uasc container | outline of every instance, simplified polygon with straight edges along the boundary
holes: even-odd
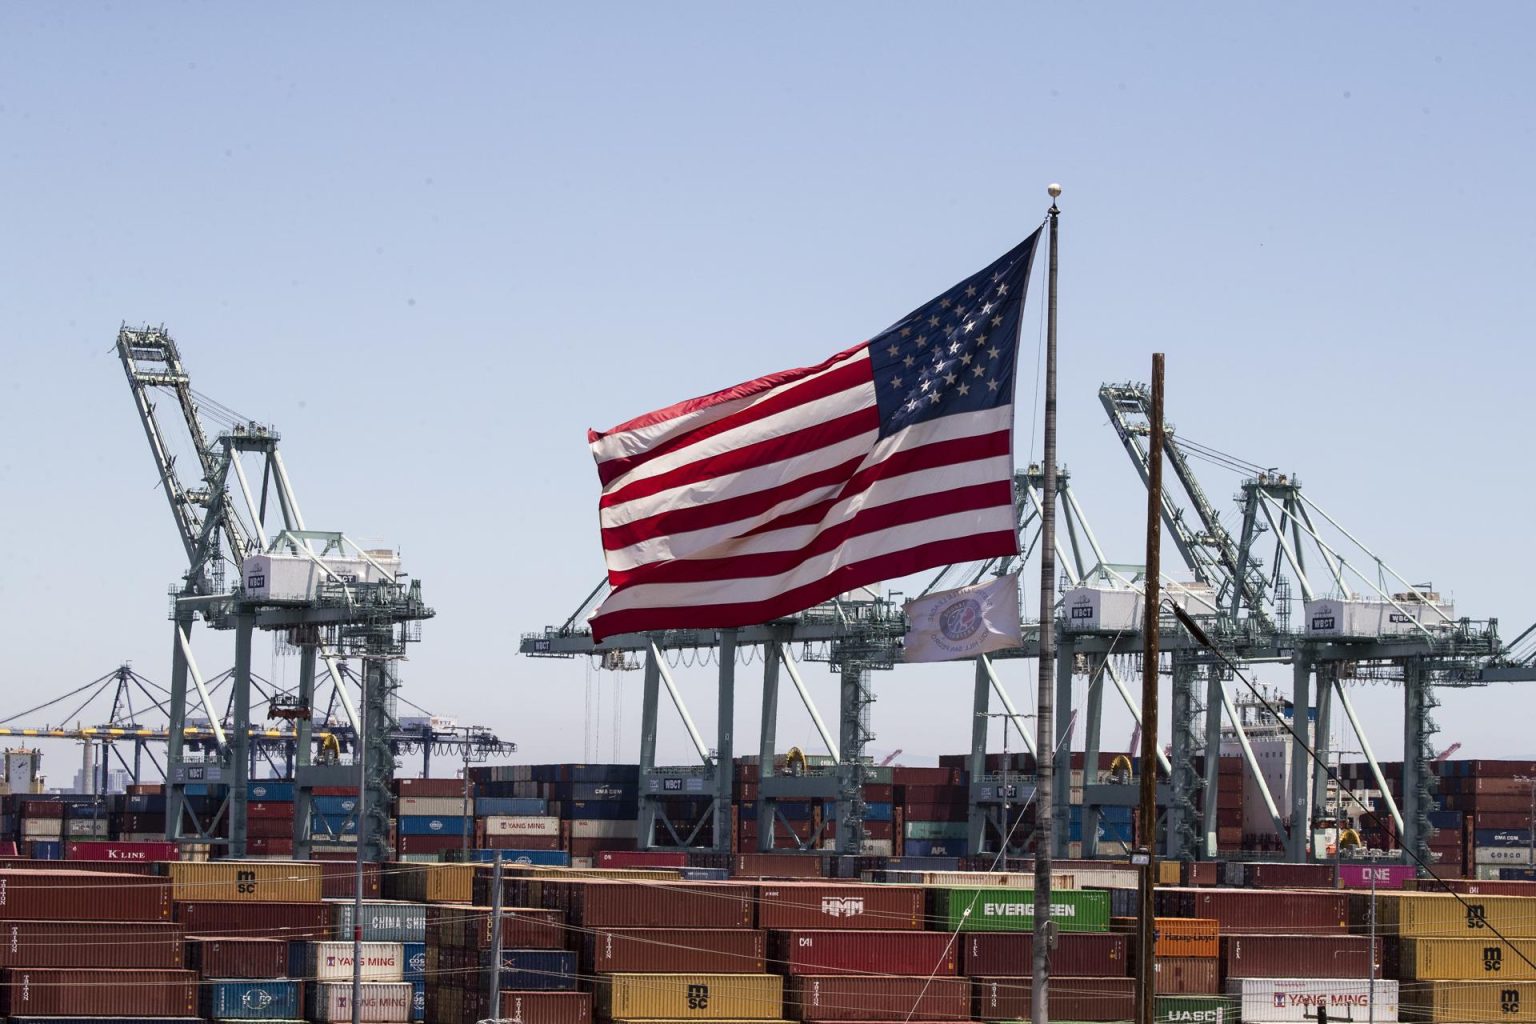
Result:
[[[299,861],[247,861],[173,862],[169,866],[173,898],[178,901],[273,902],[319,902],[323,896],[322,870],[316,863]]]
[[[702,973],[723,974],[730,973],[761,974],[766,972],[766,941],[764,932],[744,929],[660,929],[600,929],[585,935],[583,941],[583,964],[587,970],[597,973],[642,973],[674,971],[681,967]]]
[[[649,1019],[684,1018],[714,1018],[740,1020],[769,1020],[778,1018],[783,1000],[783,979],[774,975],[710,974],[616,974],[599,976],[594,987],[594,1007],[598,1016],[619,1019],[630,1017]]]
[[[1228,998],[1217,996],[1202,996],[1174,995],[1157,997],[1154,1006],[1154,1024],[1238,1024],[1237,1005]]]

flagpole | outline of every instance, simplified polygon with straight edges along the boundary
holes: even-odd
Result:
[[[1059,183],[1047,186],[1053,202],[1048,212],[1049,228],[1048,292],[1044,415],[1044,490],[1041,513],[1041,574],[1039,628],[1037,745],[1036,750],[1036,831],[1033,932],[1033,957],[1031,979],[1031,1024],[1049,1024],[1048,989],[1053,931],[1051,923],[1051,862],[1054,837],[1053,819],[1054,725],[1055,641],[1055,509],[1057,482],[1056,433],[1058,210],[1055,200],[1062,193]]]
[[[1140,826],[1137,843],[1142,854],[1139,877],[1136,1006],[1138,1024],[1153,1024],[1155,1004],[1155,909],[1154,892],[1157,871],[1156,750],[1158,731],[1158,677],[1160,650],[1160,552],[1164,431],[1164,353],[1154,353],[1152,366],[1146,550],[1144,581],[1142,736],[1140,763]]]

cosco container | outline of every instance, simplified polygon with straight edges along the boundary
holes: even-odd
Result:
[[[1128,938],[1125,934],[1107,933],[1066,932],[1058,935],[1056,948],[1051,953],[1052,973],[1061,976],[1109,977],[1124,976],[1128,973]],[[963,950],[963,973],[972,976],[1004,976],[1017,972],[1022,965],[1031,965],[1033,960],[1033,935],[1028,932],[973,932],[964,936],[958,944]]]
[[[181,970],[128,970],[25,968],[8,968],[3,971],[3,996],[0,1011],[8,1015],[89,1016],[197,1016],[197,979],[193,972]]]
[[[23,870],[0,868],[0,920],[69,920],[164,921],[171,917],[171,888],[163,878],[135,874],[84,870]]]
[[[387,901],[366,901],[362,904],[361,923],[363,940],[382,942],[425,942],[425,906],[421,904]],[[339,938],[352,938],[353,928],[354,901],[339,900],[328,904],[331,909],[334,937]]]
[[[1226,994],[1239,1000],[1239,1013],[1243,1023],[1266,1022],[1281,1024],[1310,1022],[1316,1020],[1319,1007],[1326,1009],[1329,1019],[1352,1018],[1357,1021],[1370,1017],[1382,1024],[1392,1024],[1398,1020],[1399,1004],[1398,981],[1379,979],[1372,984],[1368,979],[1330,979],[1236,978],[1226,981]]]
[[[500,999],[500,1017],[506,1021],[545,1024],[593,1024],[593,999],[591,993],[557,992],[520,992],[503,990]]]
[[[774,929],[796,929],[919,930],[924,926],[924,889],[914,886],[790,882],[761,886],[758,891],[758,922],[760,927]]]
[[[643,973],[672,971],[682,968],[702,973],[723,974],[728,973],[761,974],[766,972],[766,941],[764,932],[744,929],[693,929],[657,928],[653,929],[600,929],[585,935],[583,941],[583,965],[586,970],[597,973]]]
[[[240,979],[257,979],[281,977],[287,973],[288,961],[288,942],[280,939],[232,937],[191,937],[186,940],[186,966],[205,978]]]
[[[1401,996],[1404,1015],[1412,1020],[1483,1022],[1504,1021],[1529,1021],[1536,1017],[1536,981],[1452,981],[1436,980],[1406,982],[1402,983]]]
[[[788,980],[785,992],[785,1015],[796,1019],[818,1021],[881,1021],[909,1019],[931,1021],[967,1021],[971,1019],[971,988],[967,979],[950,977],[931,978],[915,977],[831,975],[827,976],[798,976]]]
[[[237,980],[214,979],[202,982],[200,989],[201,1012],[204,1017],[221,1020],[294,1020],[302,1015],[301,982],[294,980],[275,979],[257,980],[241,979]]]
[[[667,973],[663,974],[615,974],[598,976],[594,988],[594,1009],[599,1016],[609,1018],[635,1017],[649,1019],[714,1017],[739,1020],[765,1020],[779,1018],[783,1001],[783,980],[775,975]]]
[[[932,916],[936,930],[955,931],[1028,931],[1034,927],[1034,893],[1030,890],[967,888],[963,889],[939,889],[932,892]],[[1109,893],[1101,889],[1054,891],[1051,895],[1051,917],[1060,931],[1102,932],[1109,928]]]
[[[748,928],[753,926],[753,894],[750,886],[719,885],[702,888],[695,885],[658,882],[637,883],[596,880],[569,883],[571,921],[582,926]]]
[[[172,862],[168,866],[173,898],[178,901],[264,902],[319,902],[322,898],[322,870],[316,863],[300,861],[248,861]]]
[[[275,938],[291,940],[324,940],[330,935],[330,909],[322,903],[244,903],[195,901],[175,903],[176,921],[183,926],[188,936],[218,936],[235,935],[254,938]]]
[[[306,952],[306,977],[318,981],[350,981],[353,976],[353,943],[348,941],[309,942]],[[404,969],[402,943],[364,942],[361,946],[360,960],[362,977],[364,981],[392,982],[402,980]]]
[[[4,921],[0,923],[0,967],[84,967],[180,969],[183,961],[183,929],[171,923]]]
[[[1048,1018],[1053,1021],[1126,1021],[1135,1019],[1135,978],[1087,978],[1059,977],[1052,974],[1047,992]],[[1030,977],[977,977],[972,980],[975,1016],[987,1020],[1029,1020],[1031,1015]]]
[[[1373,957],[1371,938],[1363,935],[1292,936],[1284,935],[1225,936],[1221,941],[1224,972],[1227,977],[1251,977],[1369,978],[1374,958],[1380,975],[1381,947],[1378,941]]]
[[[366,1024],[407,1024],[410,1020],[413,997],[412,985],[404,982],[366,982],[361,987],[361,997],[358,1002],[359,1019]],[[344,1022],[353,1020],[352,984],[348,982],[310,982],[306,996],[307,1013],[309,1020],[319,1022]]]
[[[500,955],[501,969],[500,981],[502,989],[532,991],[573,990],[578,986],[576,953],[564,950],[503,948]],[[490,966],[492,953],[486,950],[481,956],[486,969]]]
[[[790,975],[873,974],[897,974],[953,976],[957,973],[957,945],[950,934],[938,932],[838,930],[792,930],[774,932],[774,957],[778,966]]]
[[[1488,935],[1484,938],[1446,939],[1402,939],[1397,944],[1397,959],[1393,973],[1401,979],[1464,981],[1505,979],[1514,980],[1536,980],[1536,972],[1527,962],[1536,962],[1536,940],[1519,939],[1501,942]]]
[[[407,942],[402,944],[403,968],[402,980],[415,984],[424,983],[426,974],[426,946],[424,942]]]

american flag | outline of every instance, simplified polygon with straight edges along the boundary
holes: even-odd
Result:
[[[875,337],[813,366],[780,372],[653,412],[588,437],[601,480],[600,525],[611,592],[589,620],[594,637],[673,628],[722,628],[760,623],[793,614],[849,590],[942,565],[1016,553],[1011,450],[1015,366],[1023,304],[1039,230],[1004,256],[909,314]]]

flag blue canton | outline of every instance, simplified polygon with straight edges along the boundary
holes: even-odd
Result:
[[[1040,234],[1038,230],[1025,241],[981,271],[964,280],[905,317],[868,342],[880,420],[880,435],[888,436],[914,424],[958,413],[980,411],[1012,403],[1020,323],[1030,270]]]

